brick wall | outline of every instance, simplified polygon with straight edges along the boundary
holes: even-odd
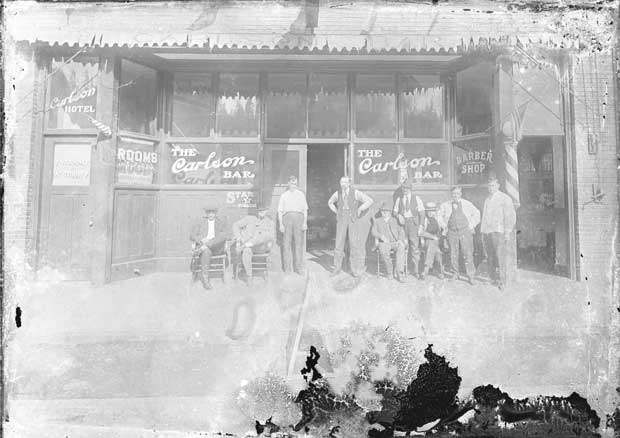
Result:
[[[613,267],[615,233],[618,227],[617,138],[615,104],[616,95],[614,69],[611,56],[607,54],[586,54],[573,58],[573,95],[575,121],[576,167],[573,191],[576,195],[577,241],[580,253],[580,279],[610,281]],[[595,191],[599,188],[605,195],[601,203],[584,204],[591,200],[593,184]],[[588,151],[588,142],[596,146],[597,152],[593,154]],[[591,132],[589,141],[587,134]]]
[[[14,275],[20,275],[17,271],[28,261],[27,256],[32,246],[32,236],[28,229],[31,225],[31,214],[33,209],[32,180],[33,164],[31,160],[35,130],[34,104],[40,97],[40,91],[35,87],[37,71],[32,52],[11,47],[5,53],[5,66],[7,66],[5,86],[5,118],[6,130],[4,181],[4,232],[3,243],[6,267]]]

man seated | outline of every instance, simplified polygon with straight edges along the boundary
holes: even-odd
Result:
[[[191,267],[194,279],[200,279],[205,289],[210,290],[212,287],[209,278],[209,270],[212,256],[222,254],[225,250],[226,241],[225,228],[225,224],[217,216],[215,207],[206,207],[204,216],[199,223],[194,226],[190,235],[190,240],[193,242]]]
[[[437,205],[433,202],[427,202],[425,210],[426,210],[426,216],[423,223],[423,227],[420,236],[425,243],[423,245],[426,249],[424,268],[420,278],[423,280],[436,260],[438,264],[440,270],[438,276],[442,280],[444,276],[442,257],[442,252],[440,248],[440,240],[442,236],[442,231],[437,218]]]
[[[252,268],[252,257],[254,253],[263,253],[269,251],[275,238],[275,222],[270,218],[266,207],[262,207],[257,210],[257,216],[251,215],[246,216],[233,224],[233,235],[236,242],[235,249],[238,256],[241,255],[241,259],[246,273],[248,286],[252,284],[253,275]]]
[[[381,260],[386,267],[389,279],[393,279],[393,268],[390,253],[393,249],[396,253],[396,279],[400,282],[404,282],[405,258],[405,234],[403,229],[392,215],[391,209],[384,203],[380,207],[381,213],[381,218],[375,220],[372,229],[372,236],[378,240],[378,249]]]

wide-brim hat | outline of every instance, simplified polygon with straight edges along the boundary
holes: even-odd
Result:
[[[403,189],[407,189],[412,190],[413,186],[411,182],[412,181],[406,180],[401,184],[401,186]]]
[[[391,209],[388,205],[388,204],[384,202],[380,204],[379,210],[382,211],[391,211]]]
[[[217,213],[218,209],[216,206],[208,205],[203,208],[204,213],[215,212]]]
[[[434,202],[430,201],[425,204],[425,210],[428,211],[433,211],[438,209],[437,204]]]

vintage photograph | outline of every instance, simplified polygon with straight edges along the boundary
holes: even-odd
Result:
[[[620,157],[619,1],[348,0],[198,0],[137,2],[17,1],[3,3],[3,210],[2,429],[7,438],[174,437],[224,436],[243,437],[391,438],[395,436],[542,437],[620,437],[620,257],[618,173]]]

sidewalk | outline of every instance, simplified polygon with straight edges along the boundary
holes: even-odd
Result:
[[[188,274],[160,273],[97,287],[80,283],[38,284],[28,289],[32,292],[18,302],[23,311],[21,328],[10,331],[6,365],[9,372],[9,414],[13,425],[25,426],[35,420],[64,427],[111,426],[117,437],[116,429],[196,431],[244,434],[253,427],[256,411],[240,410],[239,395],[246,384],[270,372],[285,379],[305,292],[308,296],[298,351],[288,384],[293,393],[304,385],[299,372],[310,344],[321,352],[320,364],[335,388],[342,388],[352,370],[330,361],[345,334],[361,343],[366,330],[392,328],[410,341],[420,355],[410,361],[417,365],[427,344],[458,367],[462,382],[459,396],[467,396],[473,387],[489,383],[517,398],[535,395],[567,395],[576,390],[598,410],[605,401],[608,343],[609,339],[607,295],[595,285],[521,271],[518,281],[502,292],[484,283],[473,288],[463,281],[441,281],[431,276],[423,283],[410,278],[405,285],[372,276],[350,290],[333,287],[340,279],[332,279],[320,264],[308,261],[308,285],[303,277],[273,275],[269,287],[258,279],[252,290],[240,283],[214,283],[215,290],[205,292],[198,283],[191,285]],[[113,436],[100,431],[99,436]]]

